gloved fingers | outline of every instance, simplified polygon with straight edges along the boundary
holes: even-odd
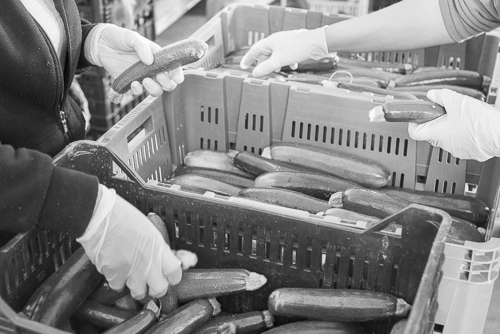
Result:
[[[176,257],[181,261],[181,264],[182,270],[186,270],[196,265],[198,260],[196,254],[186,250],[179,250],[175,252]]]
[[[276,58],[272,56],[270,58],[260,63],[253,69],[252,74],[254,77],[258,77],[270,74],[271,73],[280,70],[282,66],[278,63]]]
[[[177,87],[177,83],[173,81],[167,73],[161,73],[155,76],[157,81],[160,85],[162,89],[168,92],[169,92],[176,88]]]
[[[289,65],[289,66],[291,70],[295,70],[298,69],[298,63],[296,63]]]
[[[133,81],[131,85],[131,93],[136,96],[143,94],[144,90],[142,85],[137,81]]]
[[[101,272],[105,277],[108,282],[109,287],[113,290],[120,292],[121,291],[125,288],[126,284],[126,276],[107,266],[103,266]]]
[[[173,81],[178,84],[181,84],[184,80],[185,79],[184,74],[182,67],[178,67],[178,68],[172,70],[168,72],[168,74]]]
[[[153,54],[161,50],[161,47],[157,44],[141,36],[138,33],[134,32],[136,36],[130,40],[130,46],[137,54],[140,60],[147,65],[151,65],[154,60]]]
[[[149,94],[156,97],[156,96],[160,96],[163,92],[163,90],[161,86],[151,78],[145,78],[144,80],[143,78],[142,84],[148,93]]]
[[[272,52],[267,46],[267,39],[263,39],[254,44],[250,49],[243,57],[240,62],[240,67],[243,69],[247,69],[255,63],[257,62],[257,60],[263,57],[267,57],[271,56]]]
[[[147,278],[148,292],[149,296],[153,298],[159,298],[166,294],[169,286],[169,283],[166,278],[163,274],[160,266],[153,265],[151,268]]]
[[[432,146],[438,146],[439,142],[439,136],[441,135],[441,131],[437,128],[436,124],[439,124],[440,119],[436,119],[426,123],[421,124],[411,123],[408,124],[408,130],[410,138],[417,141],[425,141],[429,142]],[[447,117],[446,116],[441,117]]]
[[[126,283],[127,287],[129,288],[132,298],[136,300],[140,300],[146,297],[148,291],[146,283],[146,279],[143,277],[138,277],[138,275],[133,275],[128,278],[128,279]]]
[[[173,273],[167,278],[168,282],[174,286],[178,284],[179,284],[182,278],[182,271],[180,267],[178,270]]]
[[[177,258],[175,254],[171,250],[169,246],[166,243],[164,248],[163,246],[163,253],[161,266],[163,275],[165,276],[170,284],[175,285],[179,283],[182,276],[181,260]]]

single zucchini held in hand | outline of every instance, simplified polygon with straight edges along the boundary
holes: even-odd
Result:
[[[396,101],[388,102],[381,106],[377,106],[369,111],[370,122],[408,122],[421,124],[430,121],[446,114],[445,109],[440,105],[430,101],[406,100],[408,101],[401,100],[403,101]]]
[[[169,45],[163,48],[159,51],[153,54],[154,60],[151,65],[147,65],[140,60],[127,69],[115,79],[107,95],[108,99],[115,103],[119,103],[123,94],[130,90],[132,82],[137,81],[141,82],[144,78],[154,76],[159,73],[169,71],[177,68],[197,61],[204,56],[208,48],[207,44],[201,41],[194,39],[185,39]]]

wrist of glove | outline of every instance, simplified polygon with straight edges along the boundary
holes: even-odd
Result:
[[[246,69],[255,63],[258,63],[253,70],[252,75],[257,77],[269,74],[274,71],[279,71],[281,67],[289,65],[293,68],[297,67],[297,63],[310,59],[319,60],[328,56],[328,47],[326,42],[325,27],[321,27],[313,30],[303,29],[279,32],[273,34],[261,40],[254,44],[241,60],[240,67]]]
[[[126,286],[130,289],[132,297],[139,300],[148,295],[156,299],[162,296],[167,292],[169,284],[176,284],[181,280],[183,263],[172,251],[156,227],[136,208],[116,194],[114,190],[100,185],[98,200],[91,220],[84,234],[75,240],[81,244],[91,261],[100,273],[104,275],[112,289],[121,290]]]
[[[160,46],[137,33],[129,29],[119,27],[113,24],[99,24],[92,29],[85,43],[84,49],[86,58],[95,65],[102,67],[115,79],[124,71],[139,60],[148,65],[152,64],[154,60],[153,54],[161,50]],[[155,96],[161,95],[163,91],[172,91],[176,86],[184,81],[184,75],[181,67],[171,71],[158,74],[152,78],[146,78],[141,82],[134,81],[131,86],[131,93],[134,95],[141,95],[145,89],[148,94]]]
[[[430,100],[443,106],[446,110],[446,115],[429,122],[418,125],[410,123],[408,127],[410,137],[415,140],[428,141],[431,145],[442,148],[458,158],[465,159],[473,159],[482,162],[496,156],[500,156],[500,111],[491,105],[468,96],[463,95],[448,89],[430,90],[427,95]]]

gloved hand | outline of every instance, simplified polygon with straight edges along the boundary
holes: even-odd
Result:
[[[126,286],[130,289],[131,295],[134,299],[140,300],[148,294],[155,299],[164,295],[167,291],[169,284],[176,285],[181,279],[183,269],[187,269],[188,265],[184,264],[171,250],[156,227],[136,208],[116,194],[114,190],[99,184],[99,194],[92,218],[85,232],[81,237],[76,239],[83,247],[86,253],[99,272],[104,275],[112,289],[121,290]]]
[[[496,156],[500,156],[500,110],[488,104],[468,96],[463,95],[448,89],[431,90],[427,93],[427,97],[432,101],[441,105],[446,109],[447,114],[429,122],[418,125],[410,123],[408,127],[410,137],[415,140],[424,140],[451,153],[455,157],[463,159],[473,159],[482,162]]]
[[[153,54],[161,50],[160,46],[137,33],[131,30],[119,27],[113,24],[99,24],[95,29],[91,46],[91,61],[97,65],[105,68],[111,75],[114,78],[118,77],[123,71],[135,63],[140,60],[149,66],[154,61]],[[136,81],[131,84],[131,93],[135,95],[139,95],[143,93],[143,86],[150,95],[157,96],[161,95],[163,91],[172,91],[176,86],[184,81],[184,75],[181,67],[171,71],[158,74],[155,78],[146,78],[140,83]]]
[[[278,32],[273,34],[261,40],[254,44],[241,60],[240,65],[241,69],[247,69],[257,61],[261,62],[253,69],[252,75],[257,77],[269,74],[274,71],[279,71],[281,67],[289,65],[293,69],[297,69],[297,63],[310,59],[319,60],[328,56],[328,48],[325,35],[324,27],[311,30],[304,29]]]

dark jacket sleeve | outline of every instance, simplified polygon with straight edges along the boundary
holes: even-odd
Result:
[[[69,233],[75,237],[81,236],[85,230],[92,215],[98,192],[98,178],[81,172],[54,166],[51,157],[37,151],[25,149],[15,149],[9,145],[0,145],[0,230],[9,230],[15,232],[24,232],[39,224],[41,228]]]
[[[85,70],[85,69],[94,65],[89,62],[85,57],[84,46],[88,35],[91,30],[97,24],[93,24],[83,19],[81,19],[82,35],[82,39],[81,44],[79,62],[78,60],[77,69],[78,73],[79,73]]]

